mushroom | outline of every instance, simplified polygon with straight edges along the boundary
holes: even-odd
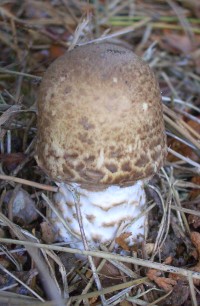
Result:
[[[91,44],[75,48],[57,59],[50,66],[45,73],[39,90],[38,101],[38,121],[37,154],[36,158],[39,166],[59,185],[59,190],[54,197],[55,204],[65,220],[69,231],[55,215],[51,215],[59,238],[74,245],[78,242],[81,249],[80,227],[78,222],[72,189],[79,195],[79,203],[84,231],[88,243],[91,247],[95,247],[102,243],[106,244],[115,239],[119,226],[129,233],[127,241],[130,246],[144,239],[146,224],[146,215],[141,213],[146,209],[146,199],[144,186],[153,175],[158,172],[163,165],[166,155],[166,140],[163,119],[161,96],[157,80],[149,66],[140,58],[128,49],[109,43]]]

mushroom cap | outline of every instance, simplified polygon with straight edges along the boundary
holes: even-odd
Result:
[[[130,185],[138,180],[151,177],[162,167],[166,154],[166,139],[164,127],[160,90],[153,72],[145,62],[131,51],[123,47],[107,43],[94,44],[78,47],[66,53],[53,62],[45,73],[39,89],[38,102],[38,134],[36,159],[40,167],[54,180],[68,182],[75,182],[87,186],[94,187],[108,185]]]

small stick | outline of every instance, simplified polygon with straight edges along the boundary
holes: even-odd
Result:
[[[58,187],[56,187],[48,185],[38,183],[24,179],[18,178],[13,176],[9,176],[1,174],[0,175],[0,179],[2,180],[11,181],[22,184],[34,187],[40,189],[49,191],[56,192],[58,191]]]
[[[88,256],[88,255],[106,259],[108,260],[112,260],[125,262],[139,265],[146,268],[150,268],[163,271],[164,272],[178,274],[188,277],[188,270],[183,268],[179,268],[174,266],[167,265],[162,263],[155,262],[150,260],[146,260],[138,258],[128,256],[124,256],[117,254],[109,253],[102,251],[96,251],[92,250],[88,251],[77,249],[70,248],[66,247],[62,247],[57,245],[50,245],[29,241],[20,240],[4,238],[0,238],[0,243],[21,245],[44,249],[48,249],[56,251],[74,254],[78,254]],[[190,270],[192,278],[195,279],[200,279],[200,273],[192,270]]]
[[[179,153],[168,147],[168,152],[172,154],[185,162],[190,164],[191,165],[195,167],[198,173],[200,172],[200,164],[194,161],[187,157],[186,157]]]

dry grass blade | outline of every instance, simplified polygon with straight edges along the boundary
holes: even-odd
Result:
[[[147,306],[156,306],[156,304],[166,300],[166,299],[171,293],[171,291],[169,292],[163,296],[159,298],[152,303],[151,303]]]
[[[130,288],[130,287],[135,285],[139,285],[143,283],[149,279],[146,277],[135,280],[131,281],[117,285],[103,289],[100,291],[93,291],[93,292],[78,296],[75,296],[71,298],[71,301],[82,300],[86,298],[90,298],[104,294],[111,293],[118,290],[123,290],[125,288]]]
[[[20,110],[21,106],[19,105],[12,105],[14,106],[10,106],[8,110],[7,110],[1,115],[0,120],[0,126],[4,124],[9,120],[11,116],[15,115]]]
[[[0,293],[0,304],[1,302],[3,306],[4,304],[2,303],[10,303],[11,306],[17,305],[15,306],[21,305],[19,306],[35,305],[44,305],[46,304],[42,302],[41,304],[38,300],[38,299],[31,297],[14,293],[12,292],[7,292],[5,291]]]
[[[130,287],[120,291],[120,292],[114,295],[110,298],[107,301],[109,306],[110,305],[117,305],[121,302],[125,301],[126,300],[126,296],[128,295],[131,290],[132,289],[138,285],[134,285],[136,286],[130,286]]]
[[[23,76],[29,78],[35,79],[39,81],[42,79],[41,77],[34,75],[22,72],[15,71],[2,68],[0,68],[0,73],[5,74],[7,74],[19,76]]]
[[[188,278],[190,289],[191,294],[192,298],[192,302],[193,306],[198,306],[198,303],[196,297],[194,286],[193,282],[190,271],[188,274]]]
[[[10,107],[0,116],[0,127],[7,122],[9,122],[14,115],[17,114],[21,107],[22,106],[16,105],[14,105]],[[1,142],[6,133],[6,130],[5,129],[1,129],[0,134],[0,140]]]
[[[163,199],[159,191],[153,186],[149,185],[149,188],[152,188],[157,194],[158,195],[161,202],[163,211],[163,215],[158,232],[154,246],[152,253],[151,260],[153,260],[155,256],[159,251],[164,243],[168,233],[170,221],[170,212],[172,197],[171,193],[170,191],[166,200],[166,206]]]
[[[44,279],[45,280],[43,284],[46,289],[48,295],[54,300],[60,301],[60,295],[56,286],[50,274],[46,264],[39,251],[32,247],[34,243],[34,242],[26,246],[26,248],[29,254],[33,259],[39,271]],[[28,232],[26,233],[13,223],[1,213],[0,214],[0,218],[3,223],[4,224],[9,227],[9,229],[19,238],[17,239],[26,240],[24,241],[29,240],[28,242],[30,242],[30,235]],[[63,305],[61,301],[59,305]],[[52,288],[51,289],[51,290],[48,289]]]
[[[196,211],[194,210],[181,207],[176,207],[178,206],[171,205],[171,209],[182,212],[193,215],[199,216],[200,218],[200,212],[198,211]]]
[[[170,148],[168,148],[168,152],[172,154],[185,162],[193,166],[194,168],[195,166],[195,170],[199,175],[200,171],[200,164],[194,161],[187,157],[186,157],[179,153],[175,151]]]
[[[200,189],[199,181],[200,167],[200,102],[199,98],[200,76],[199,44],[200,40],[200,6],[197,0],[176,1],[172,0],[160,1],[145,1],[115,0],[107,1],[56,0],[52,1],[16,0],[9,1],[3,0],[0,5],[0,38],[1,56],[0,81],[1,140],[0,149],[0,178],[1,182],[0,211],[1,224],[0,229],[1,255],[2,261],[0,267],[2,275],[14,277],[18,272],[25,273],[27,266],[35,270],[34,261],[38,263],[38,269],[46,278],[47,284],[56,294],[49,297],[57,301],[47,301],[47,289],[38,290],[38,275],[25,284],[30,284],[28,294],[36,297],[18,295],[20,276],[11,285],[7,283],[2,285],[0,277],[0,304],[21,305],[42,305],[46,306],[94,304],[115,305],[157,305],[169,303],[176,305],[175,294],[179,304],[189,303],[196,306],[199,302],[200,294],[197,285],[200,275],[195,265],[190,273],[187,268],[196,258],[192,251],[193,245],[199,250],[189,234],[195,229],[199,233],[200,219],[199,207]],[[57,213],[52,200],[59,187],[46,185],[47,178],[37,166],[34,159],[37,125],[37,108],[36,103],[38,86],[46,69],[51,62],[66,51],[85,44],[100,43],[105,41],[113,42],[134,51],[147,62],[154,70],[161,88],[169,152],[164,170],[154,177],[146,188],[149,207],[137,217],[148,215],[149,220],[148,243],[131,249],[133,256],[121,256],[112,252],[117,241],[113,240],[109,247],[101,246],[101,251],[94,250],[90,251],[85,240],[77,198],[77,211],[86,248],[82,251],[50,243],[55,237],[50,224],[49,210]],[[185,301],[176,288],[166,294],[155,286],[155,281],[139,277],[145,274],[148,268],[157,270],[164,278],[172,272],[184,278],[188,295]],[[12,211],[16,195],[19,183],[33,201],[39,218],[30,224],[21,224]],[[87,262],[80,263],[69,254],[83,255],[90,258],[95,257],[95,267],[91,261],[93,274]],[[105,271],[107,265],[118,271],[120,276],[107,278]],[[120,237],[121,233],[128,230],[122,223],[117,232],[116,237]],[[110,285],[111,281],[122,282],[116,286]],[[39,243],[38,237],[44,239],[45,243]],[[121,244],[116,252],[127,246]],[[178,285],[178,289],[185,291],[183,285]],[[170,257],[169,265],[163,264]],[[69,224],[60,218],[67,228]],[[147,289],[146,285],[154,286]],[[26,256],[27,262],[23,264]]]
[[[169,126],[176,130],[182,137],[188,139],[199,151],[200,149],[200,145],[198,141],[198,139],[196,139],[190,134],[188,126],[183,120],[179,119],[175,113],[171,110],[167,109],[165,105],[164,108],[164,112],[168,115],[171,117],[164,115],[165,122],[169,124]],[[197,136],[194,130],[194,132],[195,136],[199,137],[198,133]]]
[[[163,96],[162,99],[164,102],[168,102],[173,105],[176,104],[181,105],[179,106],[183,106],[187,108],[191,108],[190,109],[195,111],[200,114],[200,108],[191,103],[184,101],[180,99],[173,99],[169,97]]]
[[[184,30],[186,34],[187,35],[188,35],[191,40],[192,43],[194,40],[194,33],[192,31],[190,24],[186,18],[186,17],[182,12],[182,11],[181,7],[177,5],[174,1],[170,0],[167,0],[167,1],[174,11],[178,18],[180,23]]]
[[[85,256],[91,255],[92,256],[105,259],[123,262],[135,264],[139,266],[147,267],[152,269],[159,270],[170,273],[179,274],[187,277],[188,275],[188,270],[187,270],[183,268],[179,268],[172,266],[164,264],[138,258],[135,258],[127,256],[123,256],[116,254],[99,251],[88,251],[70,248],[53,245],[50,245],[20,240],[1,238],[0,237],[0,242],[7,244],[14,244],[27,246],[31,246],[36,248],[47,249],[63,252],[74,254],[79,254]],[[192,278],[200,279],[200,274],[199,272],[191,271],[192,273]]]
[[[94,39],[88,42],[84,43],[77,44],[80,45],[78,46],[94,43],[98,43],[103,42],[103,41],[112,39],[116,37],[120,37],[121,36],[129,33],[135,31],[135,30],[144,26],[150,22],[148,21],[152,20],[149,18],[147,18],[143,20],[132,26],[127,27],[122,30],[117,31],[111,34],[106,35],[96,39]]]
[[[17,277],[5,268],[0,264],[0,270],[1,270],[10,276],[14,279],[29,291],[36,297],[41,301],[44,302],[44,299],[40,296],[28,286],[22,281]]]
[[[17,183],[26,185],[31,186],[35,188],[39,188],[39,189],[55,192],[59,191],[57,187],[50,186],[43,184],[38,183],[19,178],[5,175],[0,174],[0,179],[2,180],[15,182]]]
[[[89,22],[89,19],[85,19],[87,20],[84,20],[80,23],[79,24],[74,34],[74,37],[72,42],[68,50],[70,51],[70,50],[74,49],[75,46],[78,45],[78,41],[80,40],[81,35],[83,35],[84,30],[87,26]]]

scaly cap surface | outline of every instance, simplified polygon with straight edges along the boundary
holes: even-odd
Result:
[[[38,125],[37,158],[39,166],[55,180],[69,182],[76,182],[86,186],[111,185],[128,185],[140,179],[149,177],[157,172],[163,164],[166,154],[166,144],[160,91],[157,81],[152,71],[146,63],[132,52],[122,47],[107,43],[78,47],[57,59],[46,71],[41,84],[38,97]]]

